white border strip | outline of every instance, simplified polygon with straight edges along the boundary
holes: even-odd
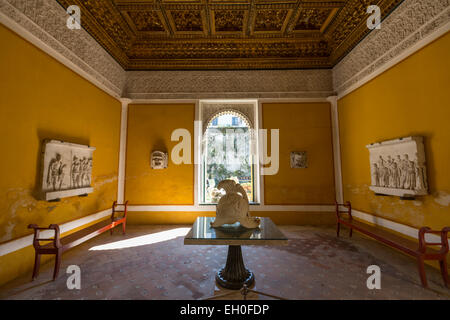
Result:
[[[128,126],[128,106],[131,101],[130,99],[122,98],[121,101],[122,105],[121,114],[121,121],[120,138],[119,157],[118,180],[118,188],[117,199],[118,203],[123,204],[124,202],[125,177],[126,157],[127,140]]]
[[[330,104],[331,122],[332,129],[333,149],[334,171],[335,191],[336,201],[339,203],[344,203],[343,197],[342,174],[341,158],[340,141],[339,118],[338,113],[337,100],[337,96],[332,96],[327,99],[331,105]]]
[[[216,206],[214,205],[146,205],[128,205],[128,212],[198,212],[216,212]],[[288,211],[295,212],[334,212],[335,208],[333,205],[250,205],[250,212],[259,211],[277,211],[284,212]]]
[[[415,228],[411,227],[395,222],[379,217],[366,213],[356,210],[352,209],[352,216],[376,225],[382,227],[392,230],[412,238],[418,239],[418,234],[419,230]],[[432,234],[426,234],[426,240],[430,242],[441,242],[441,238],[439,236]]]
[[[72,230],[105,217],[111,215],[112,209],[107,209],[100,212],[72,221],[60,225],[61,234]],[[2,256],[10,253],[24,248],[32,245],[33,239],[33,234],[4,243],[0,245],[0,256]],[[40,234],[46,238],[55,236],[53,231],[47,231]]]
[[[338,99],[340,99],[354,91],[373,79],[404,60],[432,42],[445,34],[450,31],[450,22],[441,27],[436,30],[419,41],[413,45],[372,73],[363,78],[348,88],[341,92],[338,92]],[[392,51],[401,46],[405,42],[415,35],[417,33],[413,33],[410,37],[407,38],[389,51]],[[370,64],[366,69],[364,69],[357,74],[359,74],[363,72],[369,67],[374,64]],[[421,30],[428,26],[429,24],[422,26]],[[378,60],[383,58],[381,56]]]

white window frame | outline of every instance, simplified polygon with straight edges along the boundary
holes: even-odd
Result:
[[[263,198],[262,192],[263,188],[259,158],[260,142],[258,138],[259,134],[258,131],[260,128],[260,111],[261,107],[257,100],[253,99],[238,99],[234,100],[224,99],[207,99],[203,100],[199,100],[196,104],[195,117],[196,122],[194,136],[194,161],[195,165],[194,172],[194,200],[195,206],[203,207],[201,206],[209,207],[216,204],[206,204],[201,202],[202,194],[202,171],[201,142],[203,138],[203,123],[210,119],[202,119],[204,104],[225,104],[229,105],[238,104],[253,104],[253,112],[251,120],[253,122],[253,126],[255,138],[255,154],[253,155],[254,173],[254,184],[253,182],[254,201],[250,204],[255,205],[261,205]]]

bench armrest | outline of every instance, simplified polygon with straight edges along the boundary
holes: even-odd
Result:
[[[41,246],[39,241],[53,241],[55,248],[59,248],[61,247],[60,238],[60,229],[58,225],[56,224],[50,224],[48,228],[42,227],[40,227],[35,224],[29,224],[28,227],[30,229],[34,229],[33,245],[35,249],[37,249],[41,248]],[[40,231],[44,231],[42,230],[54,230],[55,234],[53,239],[43,239],[39,238]]]
[[[450,227],[444,227],[441,231],[435,230],[430,229],[432,228],[427,227],[423,227],[419,229],[419,251],[423,253],[426,252],[426,247],[429,245],[437,245],[441,246],[441,250],[440,253],[444,253],[445,254],[449,252],[448,234],[450,231]],[[427,242],[425,238],[426,234],[440,234],[441,238],[441,242],[439,243],[433,243]]]
[[[115,210],[116,206],[124,206],[123,217],[121,218],[126,218],[127,213],[128,199],[125,203],[121,204],[117,203],[117,201],[114,201],[112,207],[111,221],[113,222],[114,220],[116,211]]]
[[[351,203],[348,201],[343,204],[341,204],[337,202],[335,202],[336,214],[338,221],[340,218],[340,214],[341,212],[346,213],[350,216],[349,217],[350,221],[352,218],[352,210]],[[348,210],[346,211],[340,211],[340,206],[342,206]]]

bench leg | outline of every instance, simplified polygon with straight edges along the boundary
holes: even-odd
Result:
[[[352,233],[353,229],[350,227],[349,235],[350,239],[352,237]]]
[[[35,261],[33,271],[32,277],[32,281],[36,279],[39,273],[40,263],[40,254],[36,252],[35,255]]]
[[[418,257],[418,268],[421,281],[423,287],[426,288],[428,287],[425,270],[424,266],[424,262],[423,258]]]
[[[340,224],[338,221],[337,225],[336,234],[337,232],[337,237],[339,237],[340,231]]]
[[[126,222],[124,222],[122,223],[123,235],[125,235],[126,231]]]
[[[53,279],[54,280],[56,279],[59,273],[61,261],[61,257],[62,253],[60,250],[56,253],[55,262],[55,266],[54,270]]]
[[[445,256],[444,259],[440,261],[440,267],[442,276],[444,281],[444,284],[448,289],[450,285],[449,280],[447,262]]]

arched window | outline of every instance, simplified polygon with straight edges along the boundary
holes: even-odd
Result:
[[[216,188],[219,182],[226,179],[231,179],[241,184],[246,191],[250,202],[254,202],[254,170],[252,152],[252,129],[249,120],[241,113],[229,110],[220,112],[213,116],[209,121],[207,125],[203,136],[202,159],[202,203],[217,203],[222,193]]]

